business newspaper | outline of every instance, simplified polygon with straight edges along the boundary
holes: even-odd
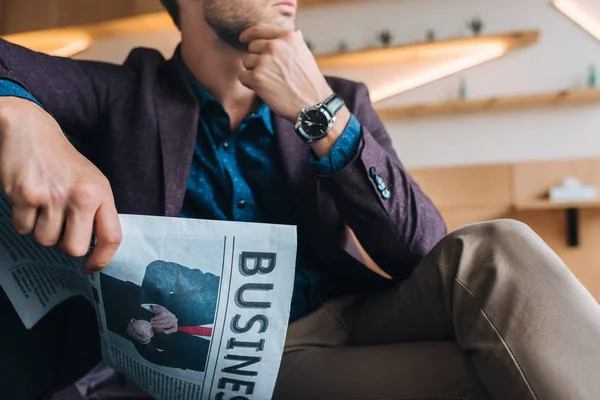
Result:
[[[31,328],[54,307],[70,297],[82,295],[96,306],[104,362],[125,374],[157,400],[212,399],[271,399],[282,355],[289,316],[296,256],[296,228],[291,226],[124,215],[120,215],[124,239],[111,264],[99,274],[87,275],[81,271],[85,258],[71,258],[55,249],[41,247],[29,236],[19,236],[10,225],[11,206],[5,196],[0,196],[0,283],[27,328]]]

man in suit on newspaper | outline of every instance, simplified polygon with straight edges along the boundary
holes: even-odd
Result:
[[[209,349],[216,309],[220,279],[215,275],[186,267],[176,263],[157,260],[147,266],[141,287],[131,282],[120,280],[103,273],[100,278],[107,325],[108,329],[132,341],[139,354],[151,363],[174,368],[204,371]]]

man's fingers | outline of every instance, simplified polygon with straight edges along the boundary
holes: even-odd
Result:
[[[255,88],[258,82],[258,79],[256,74],[256,70],[245,70],[240,73],[238,78],[239,80],[242,84],[250,89],[255,90]]]
[[[94,250],[86,262],[84,267],[87,272],[96,272],[102,269],[108,265],[114,256],[121,242],[122,234],[120,223],[116,209],[112,201],[103,203],[97,211],[95,217],[95,232],[97,240]]]
[[[24,235],[30,234],[34,229],[38,214],[37,208],[29,205],[15,203],[13,206],[11,222],[14,228],[19,234]]]
[[[166,320],[156,321],[151,320],[151,323],[154,328],[161,329],[167,329],[171,328],[176,325],[176,320],[170,319]]]
[[[152,310],[155,314],[159,314],[166,311],[166,309],[162,306],[158,305],[154,305],[150,308],[152,308]]]
[[[43,246],[50,247],[56,245],[60,238],[64,224],[64,210],[60,207],[54,207],[51,206],[47,207],[43,207],[39,213],[34,230],[34,236],[37,242]]]
[[[248,52],[254,54],[262,54],[266,52],[269,48],[269,43],[272,41],[263,39],[258,39],[260,40],[255,40],[249,43],[248,48]]]
[[[154,326],[155,322],[157,324],[164,323],[165,321],[169,321],[172,319],[170,315],[171,314],[160,314],[157,316],[152,318],[150,321]]]
[[[260,55],[256,54],[250,54],[246,56],[245,56],[243,60],[243,64],[245,69],[250,70],[254,69],[258,66],[260,59]]]
[[[169,329],[164,330],[164,333],[167,334],[171,334],[177,332],[178,328],[179,327],[175,326]]]
[[[265,39],[270,40],[279,38],[291,32],[290,30],[279,26],[266,24],[258,24],[249,28],[243,32],[240,36],[240,41],[244,43],[248,43],[260,39]]]
[[[67,213],[64,233],[59,247],[62,251],[71,256],[76,257],[80,257],[86,255],[89,249],[91,241],[93,226],[93,219],[94,215],[90,213],[78,212],[70,210]]]
[[[166,330],[171,328],[175,325],[174,324],[160,323],[161,324],[157,323],[152,326],[157,329]]]

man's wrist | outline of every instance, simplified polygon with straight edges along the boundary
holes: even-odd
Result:
[[[292,108],[294,110],[289,116],[285,116],[290,122],[295,123],[298,119],[304,110],[315,106],[324,102],[334,93],[330,86],[325,83],[324,86],[314,91],[313,95],[304,97],[305,101],[301,104],[299,104]]]
[[[333,148],[344,131],[350,120],[351,114],[348,108],[345,105],[336,115],[336,120],[332,128],[325,137],[311,144],[314,154],[320,159],[329,156]]]
[[[29,100],[20,97],[8,96],[0,96],[0,139],[2,139],[6,133],[11,131],[10,126],[16,121],[20,120],[22,115],[26,114],[27,107],[38,107],[36,104]]]
[[[0,97],[0,138],[4,136],[5,133],[10,131],[9,126],[11,125],[11,121],[13,121],[18,113],[19,101],[27,101],[20,98],[9,96]]]

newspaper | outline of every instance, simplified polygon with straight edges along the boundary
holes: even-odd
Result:
[[[0,203],[0,283],[27,328],[31,328],[56,305],[70,297],[83,295],[96,305],[104,362],[122,372],[153,397],[159,400],[210,399],[271,399],[282,355],[289,316],[296,256],[296,229],[290,226],[120,215],[124,239],[111,264],[101,273],[86,275],[82,272],[83,258],[70,258],[54,249],[41,248],[30,236],[20,237],[10,225],[10,204],[2,196]]]

